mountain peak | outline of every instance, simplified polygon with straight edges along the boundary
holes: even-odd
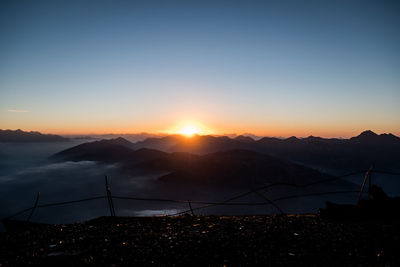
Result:
[[[295,141],[300,140],[295,136],[291,136],[291,137],[284,139],[287,141]]]
[[[242,142],[246,142],[247,143],[256,141],[254,139],[248,136],[240,135],[236,137],[235,136],[234,140]]]
[[[121,145],[121,146],[130,147],[134,144],[132,143],[126,139],[122,137],[119,137],[114,139],[110,139],[106,140],[108,139],[102,140],[102,141],[107,143]]]
[[[112,140],[114,140],[120,142],[130,142],[128,140],[122,137],[118,137]]]
[[[365,130],[367,131],[363,131],[358,137],[366,137],[364,138],[374,137],[378,136],[376,133],[370,130]]]
[[[381,134],[379,135],[370,130],[366,130],[359,135],[355,137],[350,138],[350,140],[358,142],[374,144],[391,144],[398,143],[400,142],[400,138],[390,133],[388,134]]]

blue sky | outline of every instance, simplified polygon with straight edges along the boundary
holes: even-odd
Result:
[[[389,1],[116,1],[1,1],[0,9],[0,128],[35,130],[58,133],[153,132],[167,131],[188,120],[215,133],[250,132],[266,135],[300,135],[349,136],[365,129],[400,134],[400,15],[400,4]]]

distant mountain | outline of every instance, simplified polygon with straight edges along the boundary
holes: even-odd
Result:
[[[165,152],[185,152],[202,155],[216,152],[227,151],[235,149],[244,149],[278,157],[311,167],[323,170],[327,172],[339,174],[344,172],[368,169],[372,163],[379,168],[398,170],[400,169],[400,138],[392,134],[376,134],[371,131],[365,131],[358,136],[347,139],[329,139],[311,136],[304,138],[291,137],[284,139],[265,137],[258,140],[255,140],[250,137],[240,136],[232,139],[225,136],[220,137],[210,136],[195,136],[190,138],[179,136],[169,136],[161,138],[151,138],[135,144],[131,147],[135,149],[144,148],[150,148],[164,151]]]
[[[259,186],[266,183],[281,182],[301,184],[319,180],[328,176],[312,169],[252,151],[244,150],[234,150],[203,155],[195,155],[184,152],[167,153],[155,150],[142,148],[137,151],[127,147],[130,142],[122,138],[103,140],[82,144],[60,152],[50,158],[59,161],[81,161],[90,160],[108,163],[119,163],[121,168],[125,170],[146,173],[160,173],[159,181],[164,183],[182,185],[186,184],[225,187]]]
[[[132,143],[123,138],[120,137],[115,139],[103,140],[81,144],[62,151],[50,157],[52,159],[58,161],[82,161],[87,160],[114,163],[112,162],[123,163],[128,163],[137,162],[163,157],[166,153],[164,152],[143,148],[135,150],[128,148],[133,145]]]
[[[247,141],[232,139],[226,136],[216,137],[209,135],[204,136],[196,136],[189,138],[183,137],[179,142],[172,146],[170,148],[169,152],[185,152],[197,154],[206,154],[224,151],[227,151],[235,149],[248,149],[251,147],[249,142]]]
[[[131,142],[121,137],[120,137],[113,139],[109,139],[97,141],[97,145],[98,143],[107,144],[111,144],[118,145],[129,148],[133,147],[134,144]]]
[[[284,161],[270,156],[247,150],[230,150],[232,151],[219,152],[203,155],[196,155],[185,153],[171,153],[167,159],[159,159],[143,163],[141,166],[145,164],[153,169],[155,166],[170,172],[160,178],[161,181],[178,184],[204,184],[217,186],[242,187],[247,188],[252,187],[254,188],[264,184],[277,182],[297,184],[303,184],[317,181],[329,177],[328,175],[322,173],[303,166]]]
[[[90,136],[95,139],[99,140],[104,139],[114,139],[120,137],[121,137],[131,142],[135,142],[142,141],[148,138],[152,138],[156,137],[158,138],[166,136],[168,134],[157,134],[147,133],[143,132],[145,133],[127,134],[91,134]]]
[[[87,143],[59,153],[54,158],[65,156],[71,160],[80,160],[85,159],[112,162],[119,162],[124,161],[126,165],[160,157],[166,156],[160,155],[161,151],[167,153],[182,152],[197,155],[205,155],[220,152],[228,152],[234,150],[245,150],[282,159],[330,174],[337,175],[354,171],[366,170],[373,164],[376,169],[395,170],[400,171],[400,138],[391,134],[376,134],[371,131],[366,131],[357,136],[347,139],[327,139],[319,137],[310,136],[306,138],[300,138],[292,137],[285,139],[267,137],[257,140],[247,136],[240,136],[233,138],[222,136],[194,136],[190,138],[178,135],[172,135],[159,138],[149,138],[139,142],[132,143],[123,138],[119,138]],[[144,155],[140,155],[139,151],[142,151]],[[128,163],[128,158],[133,159]]]
[[[159,150],[163,151],[168,152],[170,151],[172,146],[176,144],[184,142],[187,138],[180,135],[167,135],[169,136],[161,137],[154,137],[145,139],[145,140],[134,143],[133,147],[131,148],[135,149],[146,148]]]
[[[62,137],[63,136],[48,134],[42,134],[38,132],[26,132],[19,129],[14,131],[12,130],[0,130],[0,142],[60,142],[69,141],[70,139]]]
[[[370,144],[383,145],[381,144],[388,145],[397,144],[400,142],[400,138],[392,134],[381,134],[379,135],[369,130],[363,132],[359,135],[355,137],[351,137],[349,141],[355,144],[363,144],[372,145]]]
[[[252,137],[241,135],[240,135],[234,138],[233,139],[239,142],[250,143],[256,142],[255,141]]]

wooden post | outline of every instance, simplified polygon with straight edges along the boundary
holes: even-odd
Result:
[[[192,216],[195,216],[194,212],[191,205],[190,201],[188,200],[189,207],[191,212]]]
[[[40,196],[40,192],[38,192],[37,195],[34,206],[33,206],[30,214],[27,219],[27,222],[29,222],[33,214],[37,207]]]
[[[114,208],[113,201],[110,188],[108,184],[108,180],[106,175],[105,177],[105,181],[107,197],[110,211],[111,216],[114,217],[115,217],[115,212]]]
[[[368,183],[369,181],[368,188],[368,196],[371,197],[370,195],[370,191],[372,180],[372,165],[371,168],[371,173],[370,171],[369,176]]]
[[[367,172],[366,172],[361,188],[357,202],[357,204],[360,202],[364,189],[366,183],[369,178],[373,168],[373,165],[371,165],[371,166]]]

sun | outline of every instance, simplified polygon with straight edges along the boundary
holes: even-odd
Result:
[[[214,130],[209,127],[206,125],[196,120],[182,120],[169,129],[165,131],[166,133],[171,134],[178,134],[189,138],[198,135],[209,135],[214,133]]]
[[[197,127],[193,125],[186,125],[184,126],[178,130],[178,133],[187,137],[191,137],[195,135],[199,135],[202,131]]]

